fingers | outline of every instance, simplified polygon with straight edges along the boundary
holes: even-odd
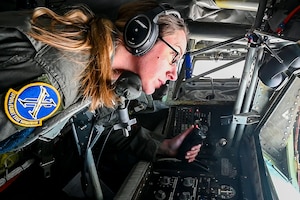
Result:
[[[193,162],[200,151],[201,145],[200,143],[199,145],[193,146],[190,151],[187,152],[185,158],[186,160],[187,158],[188,162]]]
[[[181,135],[182,137],[186,137],[194,128],[195,127],[193,124],[192,126],[185,130]]]
[[[192,124],[192,126],[185,130],[185,131],[178,135],[173,138],[173,148],[177,148],[181,145],[183,141],[189,133],[193,130],[194,126]]]
[[[191,148],[191,150],[187,151],[185,157],[186,160],[188,160],[188,162],[193,162],[200,151],[201,145],[201,144],[197,145],[196,145]],[[185,130],[181,135],[182,138],[185,138],[195,127],[193,124],[192,126]]]

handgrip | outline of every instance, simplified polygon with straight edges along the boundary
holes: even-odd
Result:
[[[186,152],[190,150],[193,146],[195,146],[199,144],[202,144],[204,139],[206,138],[206,135],[202,128],[195,127],[185,138],[182,143],[178,150],[177,157],[178,159],[182,160],[186,160],[185,158]]]

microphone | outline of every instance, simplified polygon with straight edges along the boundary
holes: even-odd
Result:
[[[142,89],[142,83],[140,77],[136,74],[135,73],[128,71],[126,71],[122,73],[116,81],[115,84],[115,90],[116,94],[120,97],[123,97],[128,100],[133,100],[137,98],[141,95]]]
[[[136,74],[132,72],[128,71],[124,71],[119,77],[116,81],[115,84],[115,93],[119,96],[120,100],[117,111],[119,115],[120,121],[120,123],[116,124],[112,127],[116,130],[122,129],[124,137],[128,137],[129,136],[129,132],[131,129],[131,125],[135,124],[136,123],[136,119],[131,119],[129,118],[128,109],[127,107],[129,103],[130,100],[133,100],[137,98],[141,95],[142,89],[142,83],[140,77]],[[128,102],[126,106],[126,104],[126,100],[128,100]]]

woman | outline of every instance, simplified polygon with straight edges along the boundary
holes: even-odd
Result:
[[[65,109],[75,102],[82,96],[91,100],[90,109],[93,110],[103,107],[113,108],[117,103],[118,99],[115,94],[113,83],[123,71],[130,71],[137,74],[141,78],[143,92],[150,94],[169,80],[177,80],[177,63],[185,52],[188,32],[185,24],[179,13],[168,7],[161,7],[154,1],[136,1],[125,5],[120,8],[117,19],[114,23],[107,19],[96,16],[91,10],[84,6],[75,6],[59,15],[47,8],[38,8],[34,10],[28,27],[20,26],[16,27],[2,26],[1,31],[3,33],[0,39],[0,60],[1,64],[0,91],[4,99],[4,113],[0,111],[0,139],[3,140],[18,131],[42,125],[42,121],[54,115],[61,109]],[[137,24],[138,28],[128,31],[128,22],[137,15],[146,14],[155,19],[155,24],[158,28],[158,33],[146,49],[139,50],[134,47],[131,34],[138,29],[144,29],[143,18],[133,19],[133,26]],[[176,139],[162,142],[159,149],[169,155],[174,156],[183,139],[193,129],[191,128]],[[200,145],[192,148],[187,154],[186,159],[192,162],[199,151]],[[39,112],[47,107],[52,109],[39,116]],[[29,97],[31,89],[35,95]],[[51,95],[55,96],[49,100]],[[169,14],[165,10],[171,11]],[[18,97],[18,101],[14,100]]]

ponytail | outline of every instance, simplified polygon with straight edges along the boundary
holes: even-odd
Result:
[[[80,53],[89,55],[87,63],[79,77],[80,79],[80,89],[84,98],[91,98],[91,104],[90,109],[93,110],[100,106],[113,107],[116,100],[116,96],[112,87],[112,79],[111,58],[114,51],[112,33],[114,28],[112,22],[107,19],[104,19],[96,17],[91,10],[84,6],[79,6],[74,9],[74,8],[62,15],[57,14],[48,8],[42,7],[35,9],[31,21],[31,28],[29,35],[42,42],[61,50]]]

